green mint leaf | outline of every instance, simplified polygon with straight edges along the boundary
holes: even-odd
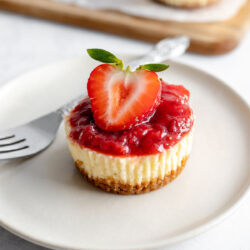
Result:
[[[90,57],[98,61],[105,63],[112,63],[121,64],[121,60],[116,57],[116,56],[109,52],[105,50],[101,49],[87,49],[87,53],[88,53]]]
[[[145,65],[141,65],[136,69],[144,69],[155,72],[160,72],[165,70],[170,67],[168,66],[170,65],[162,64],[147,64]]]

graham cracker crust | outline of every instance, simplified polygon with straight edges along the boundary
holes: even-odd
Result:
[[[182,160],[180,167],[179,165],[176,171],[172,170],[169,174],[165,175],[163,179],[158,178],[153,180],[149,182],[142,182],[139,186],[138,184],[136,185],[124,184],[119,181],[118,181],[113,178],[93,178],[89,177],[87,173],[82,167],[83,162],[79,161],[75,161],[75,164],[78,169],[82,175],[87,181],[107,192],[108,192],[127,195],[128,194],[138,194],[145,193],[161,188],[161,187],[166,185],[172,181],[181,173],[185,166],[188,156]]]

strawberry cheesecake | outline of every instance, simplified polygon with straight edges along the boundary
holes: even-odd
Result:
[[[128,66],[124,71],[122,61],[109,52],[99,49],[87,50],[91,57],[104,63],[95,68],[90,75],[87,86],[89,95],[81,101],[65,118],[65,128],[70,152],[75,163],[81,174],[90,182],[106,191],[121,194],[136,194],[148,192],[159,188],[167,184],[177,177],[184,167],[191,151],[192,141],[193,113],[189,103],[189,91],[182,86],[168,84],[158,77],[157,72],[165,70],[168,65],[160,64],[149,64],[140,66],[133,73]]]

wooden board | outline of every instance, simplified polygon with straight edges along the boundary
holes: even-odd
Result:
[[[72,25],[75,25],[106,32],[138,39],[151,42],[155,42],[167,37],[179,35],[188,35],[191,39],[190,51],[210,55],[222,54],[230,51],[238,45],[250,27],[250,0],[247,1],[246,3],[234,17],[228,20],[220,22],[200,23],[192,23],[169,21],[162,21],[136,17],[115,11],[105,10],[92,10],[68,4],[61,3],[48,0],[0,0],[0,9],[54,21]]]

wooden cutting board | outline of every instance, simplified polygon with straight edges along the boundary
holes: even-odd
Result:
[[[54,21],[72,25],[75,25],[106,32],[138,39],[151,42],[156,42],[166,37],[180,35],[188,35],[191,39],[190,51],[210,55],[222,54],[230,51],[238,45],[250,27],[250,0],[247,1],[246,3],[234,17],[225,21],[220,22],[200,23],[195,22],[193,23],[169,21],[163,21],[137,17],[122,13],[117,11],[103,10],[92,10],[68,4],[46,0],[0,0],[0,9]]]

